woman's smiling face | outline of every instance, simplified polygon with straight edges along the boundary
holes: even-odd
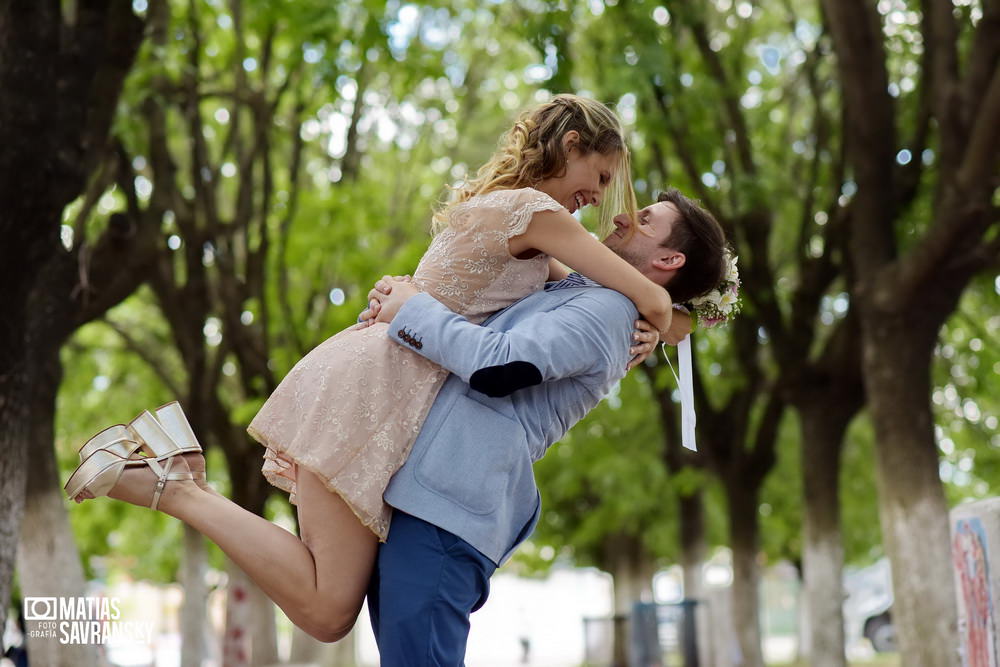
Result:
[[[566,169],[563,175],[546,179],[540,182],[535,188],[553,197],[572,214],[587,205],[599,206],[605,190],[610,183],[619,160],[619,156],[617,150],[604,155],[596,151],[584,154],[575,144],[576,131],[570,131],[564,138],[564,145],[568,144]]]

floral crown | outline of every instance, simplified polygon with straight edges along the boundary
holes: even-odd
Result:
[[[720,284],[707,293],[692,300],[686,304],[691,311],[697,325],[708,328],[727,323],[742,309],[742,300],[739,293],[740,280],[737,265],[738,258],[729,247],[724,250],[724,260],[726,267],[725,276]]]

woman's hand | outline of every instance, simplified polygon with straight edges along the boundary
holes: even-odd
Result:
[[[678,345],[685,337],[691,333],[693,321],[691,315],[684,310],[674,309],[673,316],[668,330],[662,338],[663,342],[672,345]]]
[[[675,313],[670,295],[664,288],[648,281],[652,289],[649,293],[649,299],[643,303],[636,302],[636,306],[640,310],[640,314],[659,334],[662,339],[666,340],[671,330],[673,317]]]
[[[630,352],[633,356],[627,366],[628,371],[640,364],[651,354],[655,351],[656,346],[660,339],[658,331],[648,322],[644,319],[640,319],[635,322],[635,330],[633,334],[633,346],[630,348]]]

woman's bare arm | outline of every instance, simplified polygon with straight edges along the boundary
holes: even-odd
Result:
[[[672,301],[664,288],[654,283],[600,242],[593,238],[567,211],[543,211],[535,214],[525,233],[510,239],[509,249],[512,255],[518,255],[530,249],[536,249],[553,257],[606,287],[620,292],[630,298],[643,316],[660,332],[667,332],[672,314]]]
[[[548,281],[558,281],[564,279],[569,275],[570,271],[568,268],[554,257],[549,257],[549,270]]]

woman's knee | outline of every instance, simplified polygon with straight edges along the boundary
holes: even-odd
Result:
[[[333,643],[345,637],[354,628],[359,612],[357,611],[350,612],[343,610],[326,610],[315,613],[302,628],[308,634],[317,640],[324,643]]]
[[[324,643],[334,643],[344,638],[350,633],[354,625],[353,621],[345,626],[328,626],[322,627],[313,632],[307,633],[317,640]]]

